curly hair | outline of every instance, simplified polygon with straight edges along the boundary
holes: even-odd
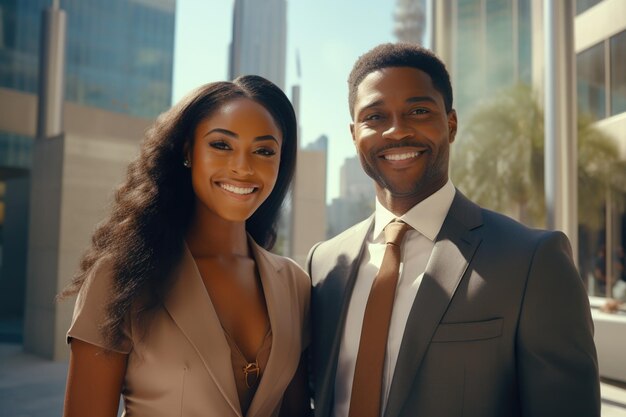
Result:
[[[295,112],[289,100],[279,88],[269,81],[259,76],[250,75],[240,77],[231,82],[210,83],[195,89],[169,110],[160,115],[153,126],[147,131],[137,158],[129,165],[125,182],[120,185],[116,192],[110,216],[93,233],[91,246],[82,256],[79,269],[69,286],[60,294],[61,298],[76,294],[101,258],[112,260],[113,280],[112,296],[107,305],[105,320],[101,327],[102,334],[108,345],[114,348],[120,346],[124,338],[123,326],[131,308],[143,317],[144,313],[162,304],[172,273],[182,256],[184,248],[184,238],[193,215],[194,199],[190,170],[183,166],[184,149],[192,143],[196,126],[222,105],[237,98],[251,99],[266,108],[280,129],[283,136],[278,176],[273,190],[264,202],[246,222],[246,230],[259,245],[271,250],[276,240],[276,230],[281,206],[290,186],[295,170],[297,147],[297,133]]]
[[[384,68],[393,67],[411,67],[422,71],[429,75],[436,90],[442,94],[447,113],[453,109],[453,93],[449,74],[443,62],[431,51],[418,45],[409,43],[385,43],[377,46],[359,57],[355,63],[348,78],[349,96],[349,106],[351,117],[353,117],[355,100],[358,87],[365,77],[371,73]]]

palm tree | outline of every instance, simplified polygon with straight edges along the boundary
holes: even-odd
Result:
[[[451,175],[456,185],[470,198],[485,207],[506,213],[531,226],[544,226],[546,214],[544,192],[544,141],[543,112],[535,95],[529,86],[519,85],[505,90],[479,106],[470,116],[466,127],[460,132],[454,149]],[[593,126],[591,118],[580,114],[578,118],[578,179],[579,223],[593,230],[598,230],[603,224],[603,210],[607,188],[626,193],[626,167],[618,161],[618,147],[612,139]]]

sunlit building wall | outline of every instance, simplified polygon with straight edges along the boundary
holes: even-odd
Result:
[[[316,140],[310,143],[305,147],[298,150],[297,168],[292,189],[292,208],[291,238],[290,247],[287,255],[304,267],[307,255],[312,246],[326,238],[326,226],[327,222],[326,211],[326,187],[327,171],[328,137],[323,135]]]
[[[451,51],[445,50],[446,63],[451,72],[461,130],[481,101],[493,97],[496,92],[518,83],[532,85],[540,98],[544,89],[544,0],[453,0],[448,4],[450,27],[445,27]],[[626,167],[626,19],[626,2],[619,0],[577,0],[574,20],[576,67],[577,105],[581,116],[590,115],[595,121],[594,126],[614,139],[619,147],[619,162],[612,168],[617,178],[623,178]],[[605,225],[598,231],[579,227],[579,266],[590,295],[611,294],[595,276],[598,270],[603,270],[613,283],[625,278],[623,271],[626,266],[623,250],[626,245],[626,195],[614,191],[606,194],[605,211]],[[616,317],[604,320],[594,311],[601,375],[626,381],[626,364],[621,356],[626,344],[626,337],[615,337],[626,334],[623,330],[626,322]],[[604,250],[606,259],[598,257]]]

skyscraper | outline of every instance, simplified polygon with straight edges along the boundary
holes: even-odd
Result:
[[[287,32],[287,7],[286,0],[235,0],[233,18],[233,35],[230,47],[229,66],[229,78],[233,79],[240,75],[253,74],[262,76],[272,81],[285,91],[286,46]]]
[[[424,40],[424,33],[426,21],[425,4],[425,0],[397,0],[396,5],[396,9],[394,15],[395,20],[394,33],[399,41],[412,43],[423,44]]]

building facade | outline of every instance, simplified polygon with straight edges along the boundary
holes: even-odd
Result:
[[[63,135],[50,139],[36,139],[38,77],[42,11],[52,5],[52,0],[0,0],[0,165],[0,320],[10,322],[8,333],[0,334],[0,339],[24,343],[26,350],[51,358],[64,358],[64,330],[71,317],[71,303],[55,304],[54,297],[70,280],[95,225],[102,219],[115,185],[123,178],[125,165],[135,153],[144,131],[159,113],[169,108],[171,99],[175,11],[175,0],[60,0],[60,8],[66,12],[65,101],[63,108]]]
[[[340,193],[339,197],[333,199],[331,203],[328,207],[328,238],[332,237],[345,230],[364,219],[373,213],[375,208],[375,193],[374,182],[363,170],[359,158],[357,156],[349,158],[346,158],[340,170]]]
[[[626,150],[626,35],[626,3],[620,0],[577,0],[572,14],[575,58],[575,88],[579,119],[592,118],[593,127],[612,139],[616,145],[616,160],[609,168],[614,187],[603,187],[597,191],[604,195],[603,207],[598,214],[604,221],[592,228],[579,217],[578,238],[578,264],[593,307],[605,302],[595,297],[611,296],[617,282],[626,282],[626,258],[623,251],[626,246]],[[453,0],[449,2],[430,2],[434,10],[431,20],[440,26],[433,29],[434,49],[443,58],[451,73],[455,94],[455,107],[459,113],[460,129],[456,144],[463,141],[463,128],[482,101],[492,98],[498,92],[517,84],[531,85],[537,97],[542,97],[544,89],[545,48],[544,15],[547,0]],[[626,346],[625,331],[626,322],[621,315],[609,317],[593,309],[601,376],[626,381],[626,365],[621,355]]]

